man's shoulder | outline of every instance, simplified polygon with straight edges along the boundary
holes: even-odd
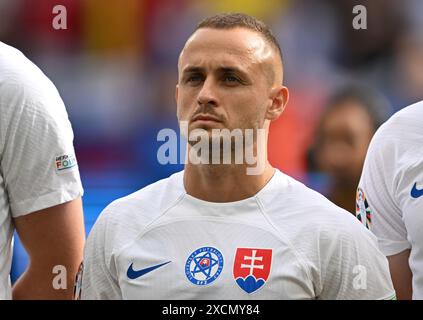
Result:
[[[303,183],[279,171],[278,174],[278,181],[261,197],[264,202],[265,207],[269,210],[286,211],[294,211],[300,213],[308,213],[315,210],[319,211],[328,212],[338,211],[342,210],[320,193],[310,188]]]
[[[423,138],[423,100],[401,110],[395,114],[377,130],[370,144],[366,158],[363,172],[367,175],[370,174],[368,166],[373,165],[373,173],[376,169],[382,178],[388,181],[397,181],[392,183],[397,186],[399,182],[395,179],[403,179],[404,175],[410,174],[413,177],[421,172],[423,151],[421,148],[421,142]],[[374,169],[375,165],[380,168]]]
[[[37,76],[38,80],[44,75],[39,68],[20,51],[17,49],[4,43],[0,42],[0,67],[1,75],[0,79],[2,82],[6,81],[10,83],[31,82],[34,76]]]
[[[174,174],[167,178],[160,180],[124,197],[118,199],[109,204],[102,213],[102,215],[110,216],[113,220],[124,221],[140,222],[146,224],[162,214],[169,208],[173,206],[184,193],[183,182],[183,171]]]
[[[352,214],[341,208],[329,200],[323,195],[308,187],[304,184],[284,174],[281,178],[285,181],[274,188],[264,201],[264,209],[274,224],[283,229],[289,229],[288,233],[301,233],[314,230],[316,235],[320,229],[323,232],[332,232],[336,233],[341,229],[349,229],[352,224],[358,226],[359,222]]]
[[[418,102],[417,102],[406,107],[395,113],[387,122],[387,124],[391,123],[391,125],[395,124],[397,122],[410,121],[412,122],[417,121],[422,124],[423,118],[423,100]]]
[[[102,211],[89,234],[86,247],[92,249],[96,246],[104,247],[108,256],[119,251],[122,247],[131,242],[151,223],[163,214],[169,208],[176,204],[179,198],[183,193],[183,185],[178,187],[182,182],[183,172],[178,172],[168,178],[158,181],[139,190],[127,196],[117,199],[110,204]]]
[[[353,214],[339,207],[317,192],[309,188],[301,182],[289,177],[285,177],[285,182],[277,184],[279,191],[274,193],[263,205],[264,211],[278,235],[288,243],[291,248],[305,264],[311,266],[318,265],[331,255],[337,255],[341,252],[353,251],[364,247],[373,248],[376,243],[376,239],[358,220]]]
[[[28,58],[19,50],[4,43],[0,42],[0,103],[4,106],[12,107],[17,103],[24,102],[30,106],[45,107],[51,100],[53,106],[57,106],[61,99],[55,86],[46,74],[33,62]]]

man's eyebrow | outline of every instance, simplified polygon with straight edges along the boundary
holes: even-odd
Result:
[[[189,73],[203,73],[204,71],[204,69],[200,67],[191,66],[187,66],[189,67],[186,67],[183,71],[184,74]]]
[[[222,66],[217,69],[218,72],[223,73],[238,73],[242,75],[246,75],[247,73],[243,70],[239,68],[231,66]],[[204,68],[200,67],[193,66],[189,66],[182,70],[184,74],[191,73],[202,73],[206,70]]]
[[[238,73],[242,75],[247,75],[247,73],[243,70],[239,68],[235,67],[228,67],[225,66],[218,68],[218,72],[225,73]]]

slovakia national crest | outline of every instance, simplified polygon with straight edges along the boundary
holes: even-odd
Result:
[[[216,280],[219,276],[223,268],[224,262],[223,256],[221,252],[217,249],[213,247],[203,247],[194,251],[188,258],[185,265],[185,272],[187,277],[189,281],[196,285],[206,285]]]
[[[234,261],[233,272],[234,278],[239,287],[248,293],[253,293],[265,284],[269,276],[271,267],[272,255],[272,249],[241,248],[237,248],[237,249]]]

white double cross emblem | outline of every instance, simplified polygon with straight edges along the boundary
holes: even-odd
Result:
[[[256,257],[257,251],[258,250],[252,250],[252,256],[244,256],[244,260],[250,260],[251,262],[251,264],[241,264],[241,268],[250,268],[249,275],[253,275],[254,268],[255,269],[264,269],[264,265],[255,265],[255,261],[261,261],[263,260],[263,256],[259,257]]]

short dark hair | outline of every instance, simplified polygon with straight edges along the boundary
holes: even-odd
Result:
[[[282,51],[278,42],[274,36],[271,30],[264,22],[246,14],[240,13],[221,13],[216,15],[208,17],[201,21],[197,26],[196,30],[203,28],[222,29],[231,29],[239,27],[251,30],[256,32],[263,36],[263,37],[279,54],[282,62]]]

